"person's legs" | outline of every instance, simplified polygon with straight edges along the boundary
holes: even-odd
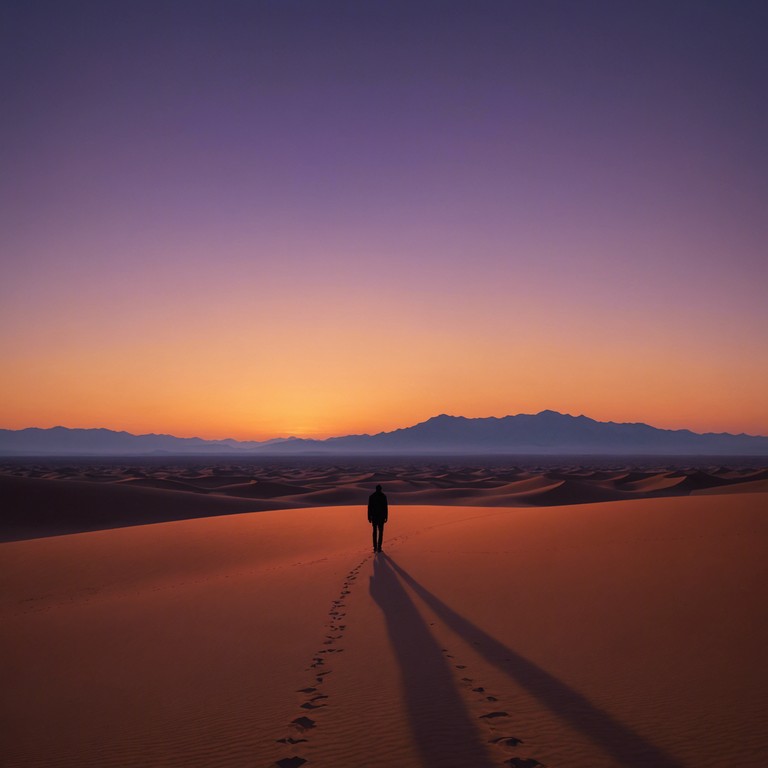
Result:
[[[377,539],[375,545],[375,549],[380,552],[381,550],[383,538],[384,523],[382,522],[376,525],[377,530],[378,534]]]
[[[376,522],[372,522],[372,532],[373,548],[374,552],[377,551],[377,524]]]

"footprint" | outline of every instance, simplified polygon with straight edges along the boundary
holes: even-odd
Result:
[[[480,719],[494,719],[502,717],[509,717],[508,713],[503,711],[495,711],[480,716]]]
[[[513,768],[535,768],[538,766],[544,766],[544,764],[532,758],[522,758],[514,757],[506,760],[504,764],[512,767]]]
[[[312,687],[308,687],[306,688],[300,689],[296,692],[304,693],[308,693],[307,694],[316,692],[317,690],[316,688]]]
[[[296,739],[292,737],[288,737],[276,740],[276,743],[292,744],[296,744],[304,742],[308,742],[308,740],[304,738],[300,738]]]
[[[298,768],[308,762],[307,760],[300,757],[294,756],[295,757],[285,758],[281,759],[276,762],[276,766],[280,768]]]
[[[483,693],[485,691],[484,687],[477,687],[472,689],[473,692]]]
[[[524,742],[520,739],[515,737],[500,737],[489,740],[489,744],[490,743],[501,746],[514,747]]]
[[[308,730],[312,728],[316,727],[316,722],[308,717],[302,716],[291,721],[291,725],[301,731]]]

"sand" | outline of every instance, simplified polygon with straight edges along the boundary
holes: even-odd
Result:
[[[385,553],[372,556],[364,510],[358,505],[229,514],[0,544],[2,568],[3,766],[279,766],[466,767],[502,766],[763,767],[768,759],[768,622],[764,605],[768,570],[768,496],[744,491],[542,507],[394,506],[385,533]]]
[[[361,504],[377,483],[384,483],[390,502],[396,505],[437,505],[507,507],[567,505],[611,501],[715,493],[768,492],[768,470],[762,457],[734,459],[727,466],[701,464],[702,456],[688,467],[682,457],[663,459],[648,457],[627,463],[627,457],[593,457],[591,467],[582,456],[575,464],[554,457],[534,459],[490,457],[484,459],[438,458],[315,458],[267,459],[145,458],[125,459],[19,459],[0,462],[0,497],[6,504],[0,519],[0,542],[241,512]]]

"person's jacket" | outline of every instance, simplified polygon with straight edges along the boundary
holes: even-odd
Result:
[[[383,492],[377,491],[370,495],[368,503],[368,521],[372,523],[383,523],[387,521],[388,515],[388,505],[386,496]]]

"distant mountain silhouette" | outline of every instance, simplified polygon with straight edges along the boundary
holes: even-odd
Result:
[[[98,455],[102,454],[123,455],[161,453],[173,453],[206,452],[210,453],[240,451],[245,444],[234,440],[212,441],[195,438],[180,438],[169,435],[136,435],[123,431],[114,431],[106,429],[72,429],[60,426],[48,429],[30,428],[16,431],[0,430],[0,452],[4,454],[73,455]]]
[[[664,430],[641,423],[600,422],[584,416],[573,416],[547,410],[534,415],[523,414],[498,418],[470,418],[441,415],[410,427],[372,435],[354,435],[317,440],[297,438],[278,438],[266,441],[206,440],[199,438],[180,438],[169,435],[137,435],[105,429],[33,428],[18,430],[0,430],[0,454],[7,456],[54,455],[189,455],[234,454],[241,455],[348,454],[497,454],[706,455],[768,455],[768,437],[719,433],[698,434],[688,430]]]

